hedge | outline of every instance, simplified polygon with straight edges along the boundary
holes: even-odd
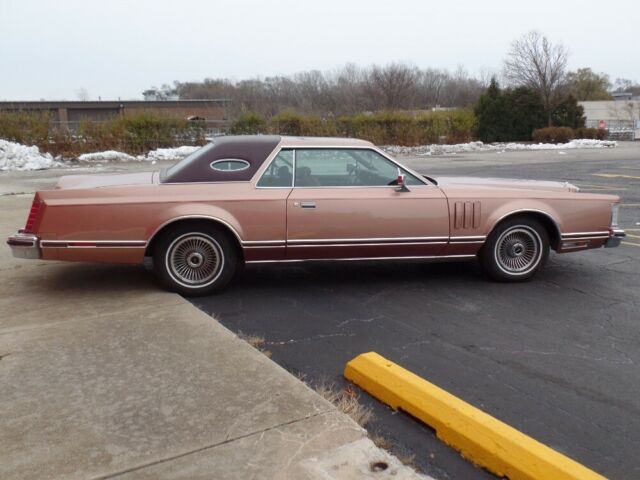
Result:
[[[402,112],[384,111],[371,114],[359,114],[348,116],[322,118],[315,116],[303,115],[290,111],[284,111],[274,116],[268,121],[256,113],[248,112],[237,118],[230,126],[229,132],[234,134],[253,133],[268,133],[298,136],[336,136],[361,138],[380,145],[389,144],[409,146],[438,143],[460,143],[472,140],[476,125],[476,116],[469,110],[458,109],[449,111],[427,112],[414,115]]]
[[[565,143],[573,139],[596,139],[601,140],[606,139],[608,135],[608,131],[604,129],[586,128],[580,128],[574,129],[567,127],[547,127],[545,128],[537,129],[533,131],[532,137],[535,142],[544,143]]]
[[[62,127],[47,114],[29,113],[0,112],[0,138],[28,145],[36,145],[43,151],[69,158],[77,156],[83,153],[108,150],[116,150],[131,154],[145,153],[151,149],[173,147],[187,144],[196,145],[205,144],[205,125],[200,122],[190,122],[182,118],[145,112],[118,117],[102,122],[96,122],[89,120],[82,120],[75,131]]]

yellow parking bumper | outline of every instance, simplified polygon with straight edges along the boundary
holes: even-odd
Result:
[[[539,442],[467,403],[374,352],[360,355],[347,363],[344,373],[346,378],[394,409],[400,409],[424,422],[435,429],[439,438],[460,452],[469,460],[500,476],[505,476],[512,480],[526,479],[531,480],[593,480],[606,478]]]

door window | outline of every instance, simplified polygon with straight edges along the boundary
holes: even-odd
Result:
[[[357,186],[364,187],[391,186],[397,184],[398,166],[377,152],[367,149],[297,149],[295,156],[295,187],[334,187]],[[401,169],[402,173],[406,176],[405,181],[407,185],[425,185],[414,176]]]

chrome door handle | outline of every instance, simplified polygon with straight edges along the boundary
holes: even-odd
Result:
[[[300,207],[304,209],[315,209],[316,207],[316,203],[311,201],[306,201],[308,202],[300,202]]]

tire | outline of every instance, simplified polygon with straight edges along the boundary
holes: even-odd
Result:
[[[545,264],[549,254],[549,237],[548,233],[542,224],[533,218],[520,216],[507,219],[499,224],[490,234],[479,255],[480,262],[486,274],[493,280],[504,282],[521,282],[530,280]]]
[[[229,234],[221,228],[212,224],[194,223],[176,225],[163,232],[154,249],[154,272],[165,288],[185,296],[198,296],[212,294],[224,288],[233,277],[238,267],[239,257],[234,243]]]

